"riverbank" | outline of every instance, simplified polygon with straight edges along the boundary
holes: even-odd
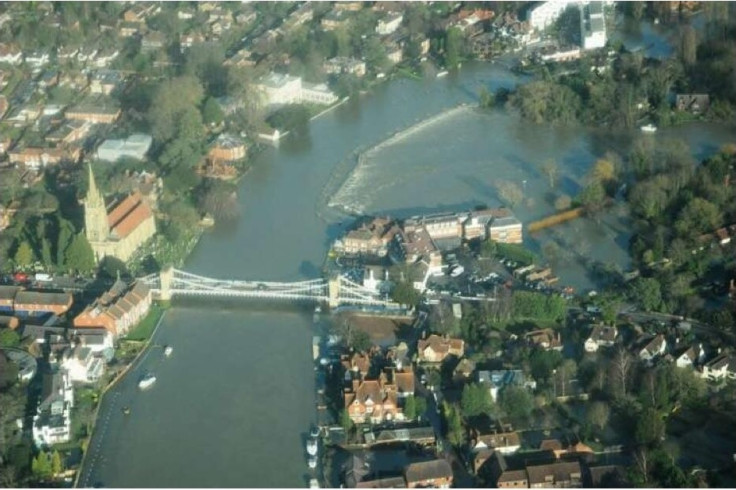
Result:
[[[81,442],[83,453],[82,460],[76,475],[74,483],[75,488],[79,487],[81,475],[84,473],[90,451],[89,442],[95,434],[99,417],[100,408],[103,404],[103,400],[108,391],[117,385],[130,371],[148,350],[155,335],[165,317],[167,309],[156,306],[152,306],[157,309],[151,312],[132,333],[136,332],[141,336],[148,333],[142,347],[132,360],[128,363],[123,368],[102,390],[97,402],[92,420],[92,425],[90,429],[87,438]],[[88,482],[84,482],[84,486],[88,486]],[[153,325],[152,331],[149,325]],[[91,464],[95,464],[93,460]]]

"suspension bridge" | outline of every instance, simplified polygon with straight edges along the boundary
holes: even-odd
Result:
[[[292,282],[248,281],[244,280],[225,280],[206,277],[171,268],[167,268],[159,272],[138,279],[150,288],[155,298],[168,300],[178,296],[190,296],[232,298],[251,298],[271,300],[307,301],[329,304],[330,309],[345,305],[363,305],[396,308],[401,306],[375,292],[342,276]]]

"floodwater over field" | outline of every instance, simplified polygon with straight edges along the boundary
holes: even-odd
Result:
[[[439,79],[389,81],[312,122],[307,132],[289,137],[279,147],[259,153],[239,192],[241,215],[235,222],[221,224],[204,237],[183,269],[198,274],[224,279],[287,280],[318,277],[327,247],[352,221],[341,208],[402,217],[420,212],[466,209],[477,204],[499,205],[494,185],[501,179],[523,186],[526,198],[515,211],[523,222],[550,212],[549,186],[537,168],[540,162],[554,158],[564,171],[554,192],[575,193],[592,162],[610,149],[625,150],[639,134],[531,125],[501,111],[481,112],[459,104],[475,104],[478,91],[483,86],[493,90],[523,82],[502,63],[465,65],[460,73]],[[309,311],[282,305],[228,304],[180,300],[169,311],[154,337],[155,345],[128,376],[106,395],[80,484],[131,487],[285,487],[305,486],[310,473],[305,462],[304,437],[315,418],[314,377],[310,349],[315,328]],[[588,253],[627,265],[625,220],[614,213],[600,221],[580,220],[528,240],[532,247],[558,237],[588,242]],[[688,139],[700,157],[734,138],[726,127],[692,125],[656,133],[655,138]],[[591,284],[573,260],[565,260],[556,273],[569,282],[586,288]],[[137,380],[149,370],[159,378],[151,390],[140,392]],[[164,360],[160,346],[168,344],[175,348],[172,357]],[[357,154],[364,154],[361,165],[355,166]],[[121,408],[130,407],[130,415],[124,415]]]

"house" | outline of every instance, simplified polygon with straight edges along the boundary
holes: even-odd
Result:
[[[97,104],[91,103],[89,104],[82,104],[66,112],[66,119],[86,121],[96,124],[110,124],[116,122],[121,113],[119,108],[103,103]]]
[[[485,385],[489,386],[491,396],[494,402],[497,401],[499,392],[507,386],[515,386],[524,387],[532,390],[536,389],[536,382],[532,379],[527,379],[522,370],[516,369],[512,370],[477,371],[477,381]]]
[[[64,160],[73,162],[77,162],[81,155],[81,151],[78,147],[36,148],[16,146],[12,151],[8,152],[9,161],[15,164],[19,164],[32,169],[36,170],[50,165],[57,164]]]
[[[453,355],[459,358],[463,357],[464,353],[464,341],[460,339],[447,338],[432,334],[426,339],[422,339],[418,341],[417,349],[418,353],[418,361],[423,362],[438,363],[444,361],[449,355]]]
[[[37,50],[30,53],[25,56],[25,62],[35,68],[39,68],[44,65],[48,64],[50,58],[48,52],[40,50]]]
[[[586,352],[597,352],[600,347],[609,347],[613,346],[619,332],[615,326],[599,325],[595,325],[592,330],[589,336],[585,341],[584,348]]]
[[[523,334],[526,341],[543,349],[548,350],[556,350],[560,351],[563,347],[560,332],[554,330],[550,328],[535,330]]]
[[[226,60],[223,64],[226,66],[247,67],[251,67],[256,65],[256,62],[252,58],[252,52],[244,48],[237,52],[231,57]]]
[[[473,428],[470,432],[470,447],[471,451],[476,452],[491,449],[499,452],[504,455],[513,454],[521,448],[521,440],[519,435],[516,431],[502,432],[492,431],[488,432]]]
[[[325,84],[310,84],[302,81],[301,77],[273,72],[260,80],[255,86],[256,90],[260,92],[263,104],[270,109],[275,109],[283,105],[291,104],[310,103],[323,104],[330,105],[338,100],[337,96],[329,90]]]
[[[444,459],[438,459],[422,462],[409,464],[406,468],[404,474],[407,488],[450,488],[453,481],[453,471],[448,461]]]
[[[387,246],[399,231],[394,221],[388,217],[383,218],[377,217],[372,219],[369,223],[365,223],[356,230],[352,230],[346,234],[344,238],[335,242],[334,247],[336,251],[348,254],[361,254],[383,256],[387,254]]]
[[[14,44],[0,43],[0,63],[7,63],[13,65],[18,65],[23,62],[23,52],[18,46]]]
[[[396,31],[400,26],[403,20],[403,14],[399,12],[393,12],[388,14],[385,18],[379,19],[377,25],[375,29],[376,33],[382,36],[390,35]]]
[[[97,149],[96,153],[97,159],[104,161],[115,162],[122,158],[126,158],[138,160],[144,160],[147,153],[152,143],[152,137],[144,134],[131,134],[128,138],[120,140],[118,139],[109,139],[104,141]]]
[[[414,427],[395,429],[384,429],[372,432],[372,445],[387,444],[404,443],[408,442],[425,446],[430,446],[435,444],[436,438],[433,427],[429,426]]]
[[[154,215],[150,206],[138,190],[108,207],[96,185],[91,166],[89,166],[89,189],[84,203],[85,217],[85,234],[95,254],[96,261],[100,261],[107,256],[111,256],[126,262],[138,248],[156,233],[156,228]]]
[[[435,271],[441,272],[442,264],[442,257],[439,249],[434,241],[430,236],[426,228],[422,227],[415,229],[410,229],[405,226],[403,232],[396,233],[395,237],[404,256],[405,262],[409,264],[425,259],[430,267]]]
[[[525,469],[509,469],[505,458],[501,452],[494,451],[488,459],[490,472],[492,479],[496,483],[496,487],[501,488],[528,488],[528,476]]]
[[[371,364],[370,358],[367,354],[361,353],[353,353],[351,356],[345,355],[341,356],[341,364],[345,371],[345,381],[350,384],[352,384],[352,380],[356,379],[361,381],[366,378],[369,372]]]
[[[158,2],[135,2],[132,7],[126,10],[123,14],[123,20],[126,22],[130,22],[145,23],[146,19],[160,12],[161,8]]]
[[[71,435],[71,409],[74,404],[74,400],[72,384],[67,371],[61,371],[44,377],[42,390],[41,401],[37,408],[37,413],[33,419],[32,434],[35,445],[40,448],[70,441]]]
[[[387,58],[392,64],[396,64],[401,62],[403,58],[403,44],[395,42],[388,42],[384,44]]]
[[[592,448],[579,441],[573,444],[569,443],[565,445],[558,439],[546,439],[541,442],[539,449],[542,451],[547,451],[553,453],[556,459],[559,459],[567,455],[580,455],[587,454],[591,455],[595,453]]]
[[[462,225],[467,217],[462,213],[439,213],[434,215],[417,216],[407,219],[404,223],[404,231],[408,233],[424,229],[432,240],[452,238],[461,238],[463,235],[463,229]]]
[[[579,461],[558,461],[550,464],[543,464],[530,466],[526,466],[529,488],[582,488],[582,468]]]
[[[161,50],[165,47],[166,41],[165,35],[163,33],[156,31],[152,31],[146,33],[141,40],[141,52],[144,53]]]
[[[505,208],[497,208],[495,209],[487,209],[471,211],[462,225],[463,229],[463,236],[465,240],[479,239],[483,240],[487,238],[490,224],[493,220],[511,216],[511,212]]]
[[[113,47],[110,48],[99,50],[93,61],[93,66],[100,68],[105,68],[109,66],[119,55],[119,51]]]
[[[187,49],[191,48],[194,44],[201,44],[206,42],[205,36],[198,32],[189,32],[191,33],[181,34],[179,40],[180,52],[185,53]]]
[[[90,45],[88,46],[81,46],[78,51],[77,56],[77,60],[82,63],[85,63],[94,59],[98,52],[98,47],[94,45]]]
[[[522,225],[520,221],[510,214],[509,216],[494,218],[489,227],[489,234],[491,239],[496,242],[503,243],[520,244],[523,242]]]
[[[677,356],[675,362],[676,366],[682,368],[691,368],[698,364],[702,364],[705,359],[705,352],[701,344],[697,344],[689,347]]]
[[[105,367],[104,361],[100,358],[95,356],[91,349],[80,345],[72,349],[68,349],[62,357],[61,364],[62,368],[67,371],[71,382],[88,383],[93,383],[99,380],[104,373]]]
[[[603,2],[599,1],[590,1],[579,6],[580,16],[580,29],[582,40],[582,46],[584,50],[589,50],[603,48],[607,42],[606,33],[606,29],[603,6]]]
[[[66,61],[71,59],[77,57],[79,52],[79,48],[72,46],[62,46],[57,48],[56,56],[58,61]]]
[[[109,290],[96,300],[74,319],[73,324],[78,333],[81,329],[96,328],[105,328],[114,338],[125,334],[142,319],[147,315],[151,304],[151,291],[145,284],[137,281],[129,285],[118,279]]]
[[[242,139],[235,135],[227,133],[221,133],[211,146],[207,156],[210,161],[227,162],[231,162],[244,159],[246,155],[247,147]]]
[[[391,369],[392,380],[396,388],[397,395],[399,399],[404,399],[410,396],[414,396],[415,390],[415,375],[410,366],[402,369]]]
[[[377,380],[361,380],[353,379],[351,385],[344,390],[344,406],[353,422],[358,423],[368,422],[373,423],[381,423],[387,421],[404,419],[403,412],[398,403],[398,395],[396,385],[389,383],[386,375],[382,372]]]
[[[90,93],[97,94],[109,95],[117,89],[123,86],[125,79],[124,75],[117,71],[107,70],[97,70],[90,75],[90,83],[89,85]]]
[[[114,348],[114,337],[110,331],[104,328],[97,328],[92,327],[88,328],[71,329],[70,333],[72,337],[72,341],[78,345],[89,348],[94,355],[102,354],[107,352],[111,352]]]
[[[68,145],[76,142],[86,137],[92,127],[91,123],[84,121],[66,121],[45,136],[47,142],[59,145]]]
[[[724,353],[718,356],[703,366],[702,377],[711,380],[717,380],[726,378],[731,379],[736,379],[736,355]]]
[[[675,106],[678,111],[688,111],[696,114],[708,111],[710,103],[709,94],[677,94]]]
[[[61,315],[68,311],[73,302],[73,298],[71,294],[67,292],[51,292],[29,291],[21,290],[17,292],[14,301],[14,310],[17,315],[21,317],[45,315],[51,313],[57,315]]]
[[[476,368],[476,363],[469,359],[463,357],[453,371],[453,382],[458,384],[467,382],[471,379],[474,372]]]
[[[366,65],[364,61],[349,57],[336,57],[325,61],[323,65],[324,71],[329,74],[350,74],[359,77],[365,76],[366,72]]]
[[[546,1],[534,4],[527,12],[526,19],[532,29],[541,31],[552,25],[557,18],[569,7],[578,5],[578,0],[554,0],[550,1]]]
[[[658,356],[665,353],[667,345],[664,335],[658,334],[645,343],[644,347],[639,352],[639,357],[646,362],[650,363]]]
[[[324,31],[330,31],[338,29],[347,26],[349,20],[349,16],[345,14],[345,11],[341,10],[333,10],[329,12],[321,19],[320,24]]]

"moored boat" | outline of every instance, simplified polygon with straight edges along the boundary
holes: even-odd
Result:
[[[156,377],[152,373],[148,373],[140,380],[138,385],[140,389],[146,389],[152,386],[156,381]]]
[[[166,357],[170,357],[173,352],[173,347],[167,345],[164,350],[164,353]]]
[[[318,444],[316,439],[310,438],[307,442],[306,447],[307,453],[311,456],[316,456],[318,451]]]
[[[309,488],[320,488],[319,481],[315,478],[311,478],[309,481]]]
[[[447,70],[443,70],[443,71],[438,72],[436,76],[438,78],[446,76],[449,72]]]
[[[641,126],[641,131],[647,133],[653,133],[657,131],[657,127],[652,124],[648,124],[644,126]]]

